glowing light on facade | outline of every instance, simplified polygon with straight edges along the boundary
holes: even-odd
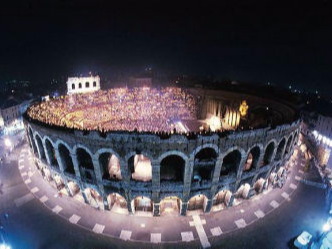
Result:
[[[246,100],[243,100],[240,106],[239,110],[242,117],[243,117],[247,115],[247,112],[249,107],[246,102]]]

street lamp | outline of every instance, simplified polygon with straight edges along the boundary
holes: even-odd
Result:
[[[5,146],[9,148],[12,146],[12,141],[11,143],[10,139],[6,138],[4,142],[5,142]],[[2,249],[1,247],[0,249]]]

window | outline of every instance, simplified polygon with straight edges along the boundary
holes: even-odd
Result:
[[[72,88],[74,91],[75,87],[75,84],[72,84]]]
[[[79,84],[79,89],[83,88],[82,87],[82,84],[80,82]]]
[[[89,82],[86,82],[85,85],[86,88],[89,88]]]

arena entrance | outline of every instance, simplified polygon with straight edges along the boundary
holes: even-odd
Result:
[[[57,190],[62,194],[68,195],[68,193],[65,187],[65,184],[63,180],[59,174],[55,173],[54,175],[54,179],[56,186]]]
[[[107,199],[110,211],[112,212],[124,214],[128,214],[127,202],[126,202],[125,198],[120,195],[116,193],[112,193],[114,194],[109,194],[107,197]]]
[[[183,182],[183,179],[185,167],[185,162],[182,157],[181,157],[177,155],[171,155],[166,157],[161,161],[160,166],[160,181],[172,181],[179,182],[179,181]]]
[[[215,150],[212,148],[205,148],[201,150],[195,155],[194,167],[193,172],[193,182],[211,181],[213,177],[216,162],[217,158],[217,154]]]
[[[215,212],[220,211],[227,208],[230,202],[232,194],[232,192],[228,190],[222,190],[216,194],[213,199],[213,203],[212,210],[213,211]]]
[[[102,171],[103,177],[103,179],[114,180],[121,180],[122,178],[121,172],[120,163],[119,159],[114,155],[110,153],[102,153],[99,158],[99,162],[102,168],[103,172]]]
[[[167,197],[163,199],[160,203],[160,215],[163,216],[179,216],[181,212],[182,201],[178,197],[174,196],[170,197]]]
[[[104,210],[104,206],[102,197],[99,194],[96,190],[90,188],[86,188],[84,191],[85,194],[88,201],[91,206],[97,209],[99,209]]]
[[[78,184],[73,181],[68,181],[68,185],[69,191],[70,191],[73,198],[83,203],[84,203],[84,199],[82,195],[81,191],[78,185]]]
[[[131,179],[133,180],[146,182],[152,180],[152,168],[150,159],[142,154],[135,154],[137,155],[131,157],[129,160],[129,166],[131,173]]]
[[[234,197],[233,205],[235,206],[239,204],[244,200],[242,199],[247,199],[249,195],[250,187],[251,186],[247,183],[245,183],[240,186],[235,194],[235,199]]]
[[[153,216],[153,202],[148,198],[143,196],[139,196],[132,200],[131,206],[132,204],[132,210],[135,215],[146,216]]]
[[[234,150],[226,155],[223,159],[223,161],[220,173],[220,177],[226,176],[229,175],[236,175],[241,159],[241,155],[240,151],[236,150]]]
[[[261,193],[263,190],[265,182],[265,179],[261,178],[260,178],[255,182],[254,187],[254,189],[256,193],[257,194]]]
[[[208,199],[205,195],[201,194],[200,194],[191,198],[188,203],[187,211],[187,215],[192,215],[197,214],[204,213],[207,205]]]

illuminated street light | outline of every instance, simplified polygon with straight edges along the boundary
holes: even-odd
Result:
[[[323,231],[326,232],[330,230],[331,228],[330,224],[329,223],[325,223],[323,226]]]
[[[11,147],[12,145],[12,143],[7,137],[4,142],[5,142],[5,146],[7,147]],[[1,247],[0,249],[2,249]]]

